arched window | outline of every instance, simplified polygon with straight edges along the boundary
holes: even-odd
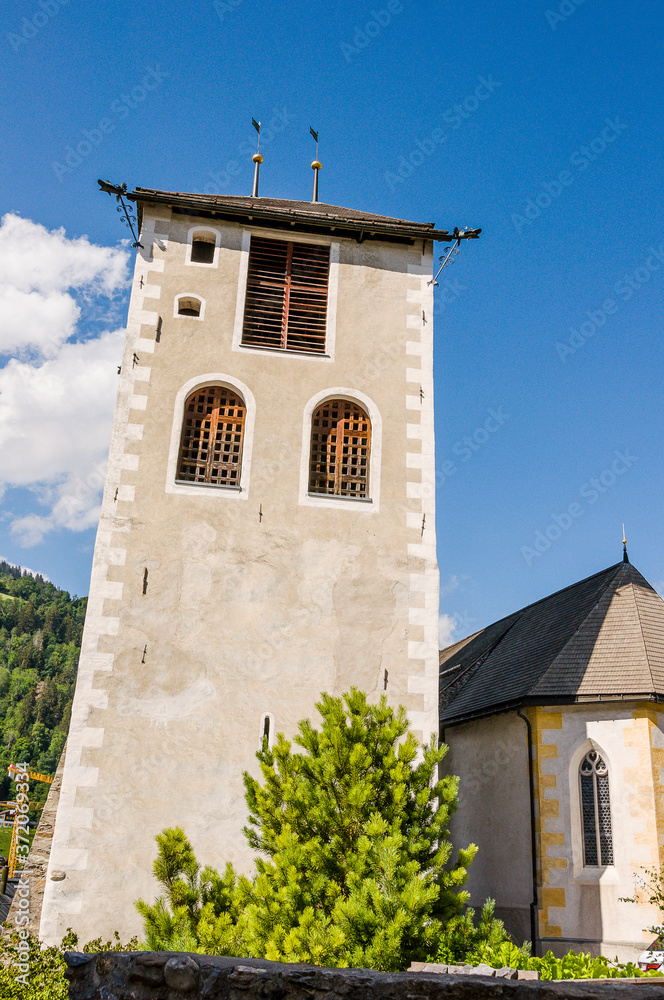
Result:
[[[327,400],[313,411],[312,420],[309,477],[309,492],[315,494],[335,495],[359,499],[369,499],[369,464],[371,437],[371,425],[368,415],[357,403],[344,399]]]
[[[202,303],[200,299],[194,296],[189,296],[183,295],[178,297],[177,302],[177,316],[196,317],[201,318],[201,309]]]
[[[176,480],[180,482],[240,487],[241,462],[246,411],[244,400],[237,390],[222,386],[208,386],[194,390],[188,397],[185,404]]]
[[[606,763],[597,751],[592,749],[585,756],[580,764],[579,773],[583,834],[584,866],[602,866],[613,865],[613,852],[608,769]]]
[[[191,262],[198,263],[210,264],[214,262],[214,255],[216,242],[215,233],[205,230],[193,232],[191,247]]]

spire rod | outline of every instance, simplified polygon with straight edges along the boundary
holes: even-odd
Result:
[[[259,185],[259,171],[260,165],[263,161],[263,157],[260,153],[260,134],[261,122],[255,120],[252,116],[252,123],[258,134],[257,153],[251,158],[255,165],[254,179],[253,184],[252,197],[257,198],[259,197],[258,191]]]
[[[625,527],[623,523],[623,563],[629,564],[629,558],[627,552],[627,546],[625,532]]]
[[[312,163],[311,166],[314,171],[314,178],[312,202],[317,204],[318,200],[318,179],[319,171],[322,167],[322,165],[319,161],[318,156],[318,151],[319,133],[317,132],[310,126],[310,132],[316,143],[316,155],[315,159]]]

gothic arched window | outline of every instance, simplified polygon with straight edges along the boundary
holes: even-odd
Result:
[[[240,486],[243,439],[246,413],[245,401],[237,390],[223,386],[212,385],[197,389],[188,396],[185,405],[176,480],[180,482],[236,487]]]
[[[579,769],[582,816],[584,856],[584,866],[602,866],[613,865],[613,850],[608,769],[606,763],[597,751],[593,749],[584,756]]]
[[[368,415],[357,403],[344,399],[333,399],[320,405],[313,411],[309,473],[309,493],[342,496],[358,499],[369,499],[369,466],[371,435],[371,424]]]

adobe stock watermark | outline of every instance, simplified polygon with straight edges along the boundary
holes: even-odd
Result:
[[[535,531],[533,544],[521,546],[521,553],[528,566],[532,565],[533,561],[549,550],[553,544],[583,516],[588,508],[596,503],[616,482],[622,475],[638,461],[638,457],[627,451],[615,451],[615,457],[610,466],[581,486],[578,492],[585,502],[573,501],[561,514],[551,514],[550,523],[542,530]]]
[[[84,138],[74,146],[70,145],[66,148],[62,161],[52,161],[52,168],[60,182],[68,174],[77,168],[107,136],[115,130],[118,121],[124,120],[145,100],[149,93],[157,89],[170,74],[164,71],[158,65],[149,69],[140,82],[127,93],[123,93],[110,104],[110,117],[104,116],[93,129],[80,129]]]
[[[600,308],[586,310],[586,319],[576,326],[569,326],[570,336],[563,341],[556,342],[555,348],[564,364],[568,358],[573,355],[607,323],[608,318],[617,314],[620,306],[614,299],[605,298]],[[630,274],[626,274],[614,285],[613,294],[620,297],[623,303],[629,301],[643,286],[649,282],[652,274],[664,264],[664,244],[660,244],[659,249],[650,246],[650,255]]]
[[[397,186],[410,178],[416,169],[432,157],[437,148],[447,141],[448,135],[441,127],[433,129],[424,139],[417,140],[409,154],[400,157],[394,170],[387,170],[384,175],[384,180],[393,193]],[[472,92],[464,97],[460,102],[449,107],[441,115],[442,120],[453,129],[457,129],[474,114],[478,111],[481,106],[502,84],[489,74],[488,78],[478,75],[478,83]]]
[[[628,126],[616,117],[605,119],[605,127],[587,144],[578,148],[568,158],[569,165],[575,168],[576,174],[568,170],[563,170],[552,180],[541,182],[539,192],[529,198],[522,213],[512,213],[511,220],[516,230],[520,234],[526,225],[530,226],[563,192],[565,188],[570,187],[574,182],[576,175],[584,172],[622,133]]]
[[[482,424],[471,433],[463,436],[452,447],[452,453],[464,464],[470,461],[477,452],[481,450],[498,430],[510,419],[510,415],[504,412],[503,406],[499,406],[497,410],[489,408],[487,417]],[[436,470],[436,486],[441,486],[459,471],[459,466],[453,459],[445,459]]]
[[[439,281],[439,291],[435,300],[433,312],[435,317],[439,316],[446,311],[447,306],[455,302],[467,290],[467,286],[463,285],[457,278],[447,278],[443,281]]]
[[[15,923],[19,939],[17,947],[18,953],[17,973],[14,980],[28,986],[30,967],[29,960],[30,947],[28,926],[30,922],[30,888],[29,879],[23,874],[23,865],[29,853],[29,763],[15,763],[13,775],[17,794],[15,808],[19,814],[17,854],[19,880],[15,890],[16,906],[17,913]]]
[[[209,195],[222,194],[230,185],[233,178],[237,177],[251,166],[253,170],[252,157],[256,151],[256,147],[251,145],[248,140],[243,140],[238,144],[235,157],[229,160],[221,170],[210,170],[208,174],[214,183],[207,183],[204,188],[204,193]],[[270,120],[261,124],[261,149],[265,149],[292,123],[297,121],[296,116],[287,108],[274,108]]]
[[[490,757],[483,753],[481,766],[476,769],[472,775],[463,779],[457,797],[457,803],[459,807],[485,792],[487,786],[495,783],[496,779],[514,759],[517,749],[515,745],[509,744],[504,739],[499,739],[494,743]]]
[[[224,21],[224,17],[228,14],[232,14],[243,2],[243,0],[214,0],[213,7],[218,16],[221,23]]]
[[[61,8],[68,6],[71,0],[38,0],[37,9],[28,17],[24,16],[21,21],[21,27],[20,34],[13,32],[8,33],[6,37],[14,52],[18,52],[26,44],[37,36],[43,27],[60,12]]]
[[[567,21],[586,0],[561,0],[556,10],[546,9],[545,16],[551,28],[555,31],[558,25]]]
[[[89,504],[92,498],[99,494],[103,488],[106,476],[107,462],[105,460],[96,463],[84,479],[78,475],[75,480],[67,484],[67,492],[62,494],[58,504],[69,518],[75,517],[78,512]]]
[[[341,42],[340,49],[347,63],[351,62],[353,57],[359,54],[371,44],[373,40],[381,34],[383,30],[390,25],[394,16],[403,12],[403,3],[399,0],[388,0],[386,7],[377,11],[373,9],[370,13],[370,19],[363,27],[357,26],[354,31],[351,43]]]

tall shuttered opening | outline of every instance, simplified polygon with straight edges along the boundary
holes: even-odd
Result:
[[[313,353],[325,353],[330,246],[285,241],[251,236],[242,341],[244,346]]]

